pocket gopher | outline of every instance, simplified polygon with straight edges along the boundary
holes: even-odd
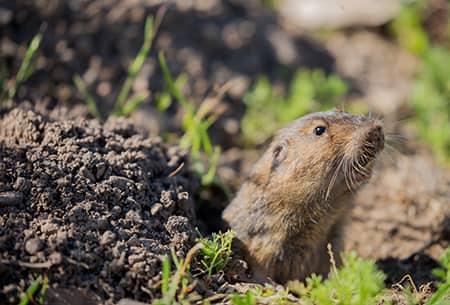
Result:
[[[327,250],[327,243],[331,244],[333,251],[339,253],[342,249],[342,230],[352,206],[352,198],[357,190],[369,180],[376,156],[384,148],[384,135],[381,121],[370,117],[353,115],[337,110],[313,113],[299,119],[277,132],[268,149],[255,164],[236,196],[224,211],[222,216],[225,222],[235,231],[238,242],[242,247],[252,270],[256,281],[265,281],[269,278],[280,283],[295,279],[303,280],[312,273],[327,275],[330,265]]]

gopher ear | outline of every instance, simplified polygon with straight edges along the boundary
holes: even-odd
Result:
[[[288,146],[286,142],[282,142],[281,144],[278,144],[274,147],[273,152],[272,169],[276,167],[280,164],[285,160],[287,156]]]
[[[284,142],[276,145],[265,152],[261,159],[256,162],[248,176],[248,179],[254,183],[261,186],[265,185],[269,180],[271,171],[275,168],[286,158],[288,145]]]

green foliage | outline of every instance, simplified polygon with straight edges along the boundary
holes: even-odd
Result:
[[[433,150],[441,160],[450,161],[450,51],[446,49],[438,47],[431,47],[423,56],[423,65],[418,75],[411,94],[411,103],[416,113],[416,117],[415,121],[420,135],[423,139],[429,143]]]
[[[278,0],[263,0],[262,2],[265,7],[270,10],[275,11],[277,10],[278,4]]]
[[[395,295],[401,293],[400,298],[392,298],[384,285],[385,275],[377,269],[375,263],[370,260],[360,258],[354,252],[344,254],[342,267],[338,269],[334,267],[328,279],[323,280],[321,276],[313,275],[306,279],[306,284],[296,281],[291,281],[286,286],[267,284],[263,285],[257,284],[249,285],[246,292],[218,296],[215,300],[220,300],[220,304],[245,305],[265,304],[278,305],[356,305],[395,304],[400,299],[402,304],[423,304],[424,295],[407,287],[400,291],[394,291]],[[190,264],[195,254],[200,250],[199,258],[201,262],[207,257],[207,264],[201,264],[205,267],[211,266],[213,254],[221,251],[217,249],[230,249],[225,245],[231,243],[232,233],[229,231],[223,234],[216,234],[211,240],[203,240],[188,252],[185,260],[178,259],[172,251],[172,260],[175,266],[175,271],[171,275],[171,266],[167,256],[163,262],[161,287],[162,297],[151,304],[156,305],[168,305],[209,304],[210,298],[202,299],[197,293],[193,292],[195,281],[189,272]],[[441,280],[437,290],[424,305],[448,305],[450,298],[450,247],[442,255],[441,262],[442,268],[433,271]],[[207,249],[207,256],[204,249]]]
[[[26,291],[21,298],[19,305],[26,305],[30,303],[35,304],[44,304],[45,299],[45,295],[47,291],[48,287],[48,279],[49,278],[40,276],[35,280],[33,281],[27,289]]]
[[[210,276],[223,270],[227,265],[231,258],[232,252],[232,243],[234,236],[234,231],[229,230],[224,233],[213,233],[211,238],[203,238],[199,241],[203,246],[200,252],[200,263],[209,276]]]
[[[411,96],[411,103],[416,113],[415,120],[420,136],[428,143],[439,158],[444,161],[450,161],[450,49],[433,44],[429,40],[427,33],[424,27],[424,18],[427,6],[426,1],[420,0],[410,2],[403,8],[398,17],[391,23],[389,28],[402,47],[419,56],[422,61],[422,66],[415,81]]]
[[[137,76],[141,70],[151,48],[154,37],[156,32],[153,20],[153,17],[150,16],[146,19],[144,31],[144,42],[135,58],[128,67],[127,76],[114,103],[114,107],[113,114],[119,116],[125,116],[130,114],[136,110],[148,97],[149,93],[147,92],[142,92],[132,96],[130,94],[132,86]],[[85,84],[80,76],[76,75],[74,78],[74,84],[83,96],[86,102],[88,108],[92,115],[100,119],[100,113],[97,106],[97,103],[90,93],[89,93]]]
[[[400,45],[412,53],[418,55],[425,53],[429,46],[429,41],[428,36],[423,26],[423,21],[422,19],[425,2],[421,0],[417,0],[415,1],[411,1],[406,5],[404,7],[396,18],[389,24],[389,29],[393,36],[396,38]]]
[[[326,76],[322,70],[301,70],[297,72],[290,85],[288,94],[284,96],[276,92],[269,80],[265,77],[259,78],[254,87],[245,95],[244,99],[247,109],[242,121],[242,131],[245,144],[253,145],[262,143],[271,136],[273,132],[285,124],[309,112],[330,108],[338,105],[347,91],[347,86],[338,76],[334,75]]]
[[[38,33],[38,34],[34,36],[29,45],[26,51],[25,56],[15,77],[8,80],[7,72],[3,70],[0,76],[0,105],[5,103],[8,100],[12,100],[15,96],[20,85],[26,81],[32,75],[35,70],[35,61],[42,39],[42,33]]]
[[[432,272],[442,281],[439,283],[437,291],[432,295],[425,305],[445,305],[450,304],[450,246],[444,252],[441,258],[440,262],[442,266],[441,268],[437,269]]]
[[[191,262],[195,254],[202,246],[201,244],[197,244],[188,252],[185,259],[178,259],[173,250],[171,254],[172,260],[175,266],[175,272],[171,275],[171,264],[167,256],[163,259],[161,289],[162,297],[153,301],[152,305],[184,305],[191,304],[201,298],[196,293],[192,292],[195,282],[192,282],[192,278],[189,272]]]
[[[234,305],[255,305],[256,303],[255,297],[253,293],[254,292],[248,291],[246,294],[242,295],[236,294],[232,295],[231,299],[231,303]]]
[[[75,75],[73,79],[74,82],[77,88],[84,97],[85,99],[86,104],[90,113],[94,116],[98,118],[102,117],[97,107],[96,101],[95,100],[88,90],[87,87],[82,79],[79,75]]]
[[[364,305],[377,304],[378,298],[384,290],[384,283],[385,275],[377,269],[376,265],[372,261],[360,258],[354,252],[343,255],[343,267],[336,271],[331,273],[330,277],[323,282],[321,276],[312,276],[306,280],[306,285],[297,291],[302,295],[302,299],[308,300],[311,304],[322,305]]]
[[[171,97],[178,102],[184,111],[182,126],[184,133],[180,141],[179,147],[190,150],[194,170],[198,173],[202,180],[202,185],[208,185],[214,182],[217,167],[220,155],[220,147],[212,145],[208,130],[221,113],[214,111],[215,103],[205,101],[198,107],[191,101],[186,98],[182,92],[181,86],[185,81],[184,76],[179,76],[175,82],[169,70],[169,69],[163,53],[159,53],[159,61],[163,74],[167,90]],[[207,168],[201,158],[203,153],[209,160],[209,167]],[[162,107],[168,107],[167,94],[160,98],[165,100]]]
[[[288,289],[280,285],[265,284],[264,286],[256,284],[244,294],[232,294],[230,299],[232,305],[238,305],[267,304],[276,305],[301,305],[305,304],[303,301],[292,295]]]

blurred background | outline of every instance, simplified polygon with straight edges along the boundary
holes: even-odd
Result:
[[[168,1],[144,0],[64,0],[4,1],[0,1],[0,102],[3,109],[23,105],[51,113],[63,107],[68,118],[82,116],[107,120],[113,116],[126,116],[145,133],[179,145],[190,152],[194,169],[200,176],[202,187],[197,195],[200,206],[199,215],[205,218],[206,230],[217,230],[217,222],[211,215],[218,216],[275,130],[306,113],[339,107],[354,113],[370,113],[384,118],[389,139],[387,149],[373,183],[360,194],[351,229],[370,234],[373,243],[367,245],[366,236],[349,235],[348,248],[357,250],[361,255],[377,258],[393,255],[405,257],[432,241],[450,238],[443,225],[449,210],[450,113],[450,32],[448,0],[409,1],[391,0],[190,0]]]

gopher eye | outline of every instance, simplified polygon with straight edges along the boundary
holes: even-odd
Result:
[[[326,130],[326,127],[324,126],[318,126],[314,128],[314,131],[315,135],[319,136],[323,134]]]

